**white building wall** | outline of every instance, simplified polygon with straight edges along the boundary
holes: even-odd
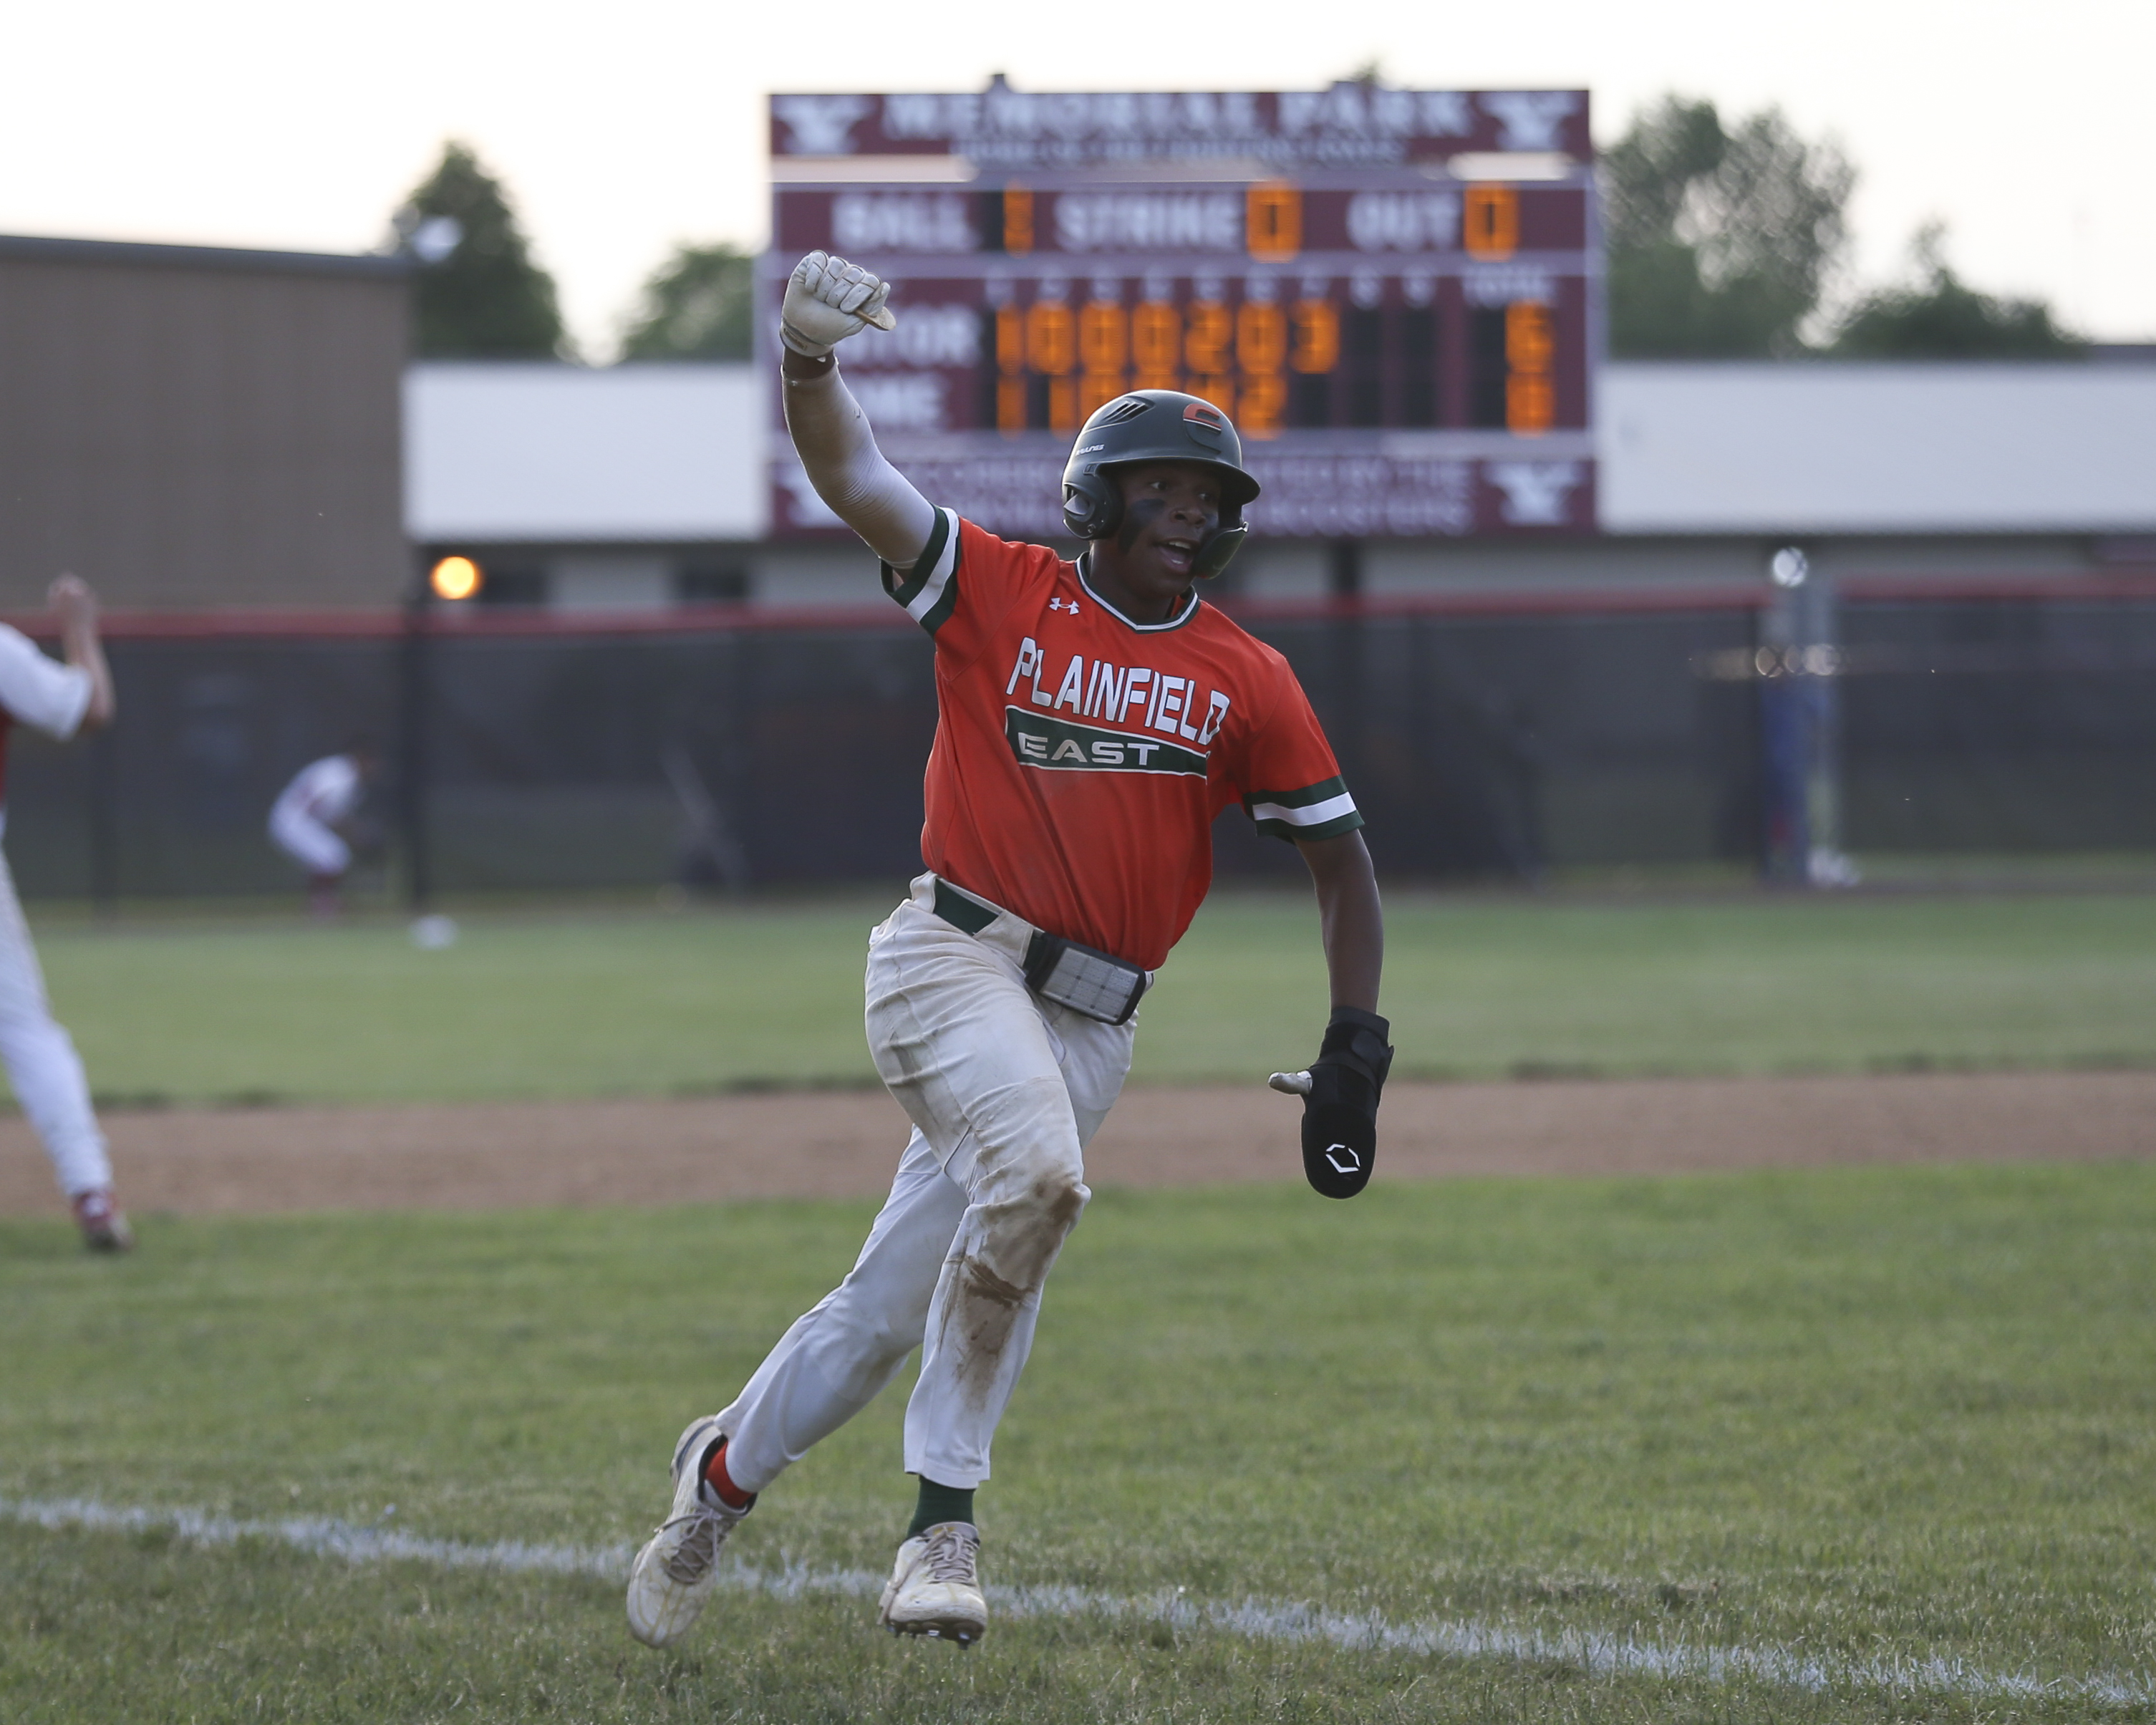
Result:
[[[1609,364],[1601,374],[1601,524],[1611,533],[2004,533],[2136,531],[2156,526],[2156,365],[2100,363],[1879,364],[1820,363]]]
[[[1378,593],[1754,578],[1773,545],[1800,537],[1835,565],[2043,571],[2082,563],[2091,537],[2156,533],[2156,363],[2051,364],[1623,363],[1606,367],[1601,380],[1600,491],[1605,539],[1421,541],[1369,545],[1363,557],[1365,591]],[[431,362],[413,367],[407,383],[409,526],[419,544],[528,547],[547,568],[554,603],[577,608],[646,608],[671,602],[671,569],[696,546],[726,546],[752,573],[752,598],[762,604],[847,605],[875,599],[874,558],[839,544],[769,540],[766,377],[749,365],[633,365],[598,371],[558,364]],[[1314,597],[1327,591],[1327,548],[1260,536],[1243,556],[1235,583],[1254,597]]]
[[[551,603],[557,609],[583,612],[657,610],[668,608],[675,602],[673,563],[665,557],[632,552],[566,553],[552,558],[549,569]]]
[[[418,542],[619,542],[757,540],[767,531],[768,512],[763,459],[763,377],[744,364],[642,364],[597,370],[547,362],[425,362],[409,370],[405,388],[408,525]]]

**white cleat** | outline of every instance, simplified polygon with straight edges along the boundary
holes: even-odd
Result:
[[[639,1641],[654,1648],[668,1647],[692,1628],[712,1589],[719,1550],[735,1526],[749,1512],[714,1504],[702,1491],[701,1461],[721,1433],[715,1416],[706,1416],[690,1423],[678,1442],[672,1464],[675,1492],[670,1516],[637,1554],[627,1591],[627,1616],[632,1633]]]
[[[878,1620],[893,1633],[945,1639],[968,1646],[985,1632],[987,1608],[978,1576],[978,1531],[971,1522],[947,1522],[934,1525],[901,1544],[891,1579],[882,1592]]]

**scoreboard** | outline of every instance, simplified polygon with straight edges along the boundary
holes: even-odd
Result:
[[[1060,538],[1060,477],[1073,433],[1094,408],[1130,388],[1184,388],[1232,415],[1265,495],[1247,511],[1255,533],[1277,539],[1585,532],[1595,525],[1592,388],[1602,331],[1600,244],[1584,92],[1411,92],[1352,82],[1320,92],[1029,95],[998,82],[974,95],[775,95],[771,100],[774,246],[762,264],[760,338],[769,345],[787,275],[811,249],[840,254],[891,280],[897,328],[849,338],[840,362],[886,453],[932,500],[1014,537]],[[837,531],[781,434],[773,444],[773,531],[787,536]]]

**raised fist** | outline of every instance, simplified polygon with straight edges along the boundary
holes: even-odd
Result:
[[[95,624],[98,614],[98,601],[93,591],[80,578],[71,573],[63,573],[50,584],[48,594],[48,605],[64,625]]]
[[[788,282],[782,308],[781,339],[786,347],[810,358],[821,358],[829,354],[836,343],[870,325],[886,331],[895,327],[895,316],[885,307],[890,287],[878,277],[841,259],[815,250],[802,259]]]

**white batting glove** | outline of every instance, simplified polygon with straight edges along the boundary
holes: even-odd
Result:
[[[871,325],[887,331],[895,327],[896,317],[886,306],[890,285],[860,267],[820,251],[813,251],[798,264],[787,285],[782,309],[781,338],[785,346],[811,359],[829,356],[837,342]]]

